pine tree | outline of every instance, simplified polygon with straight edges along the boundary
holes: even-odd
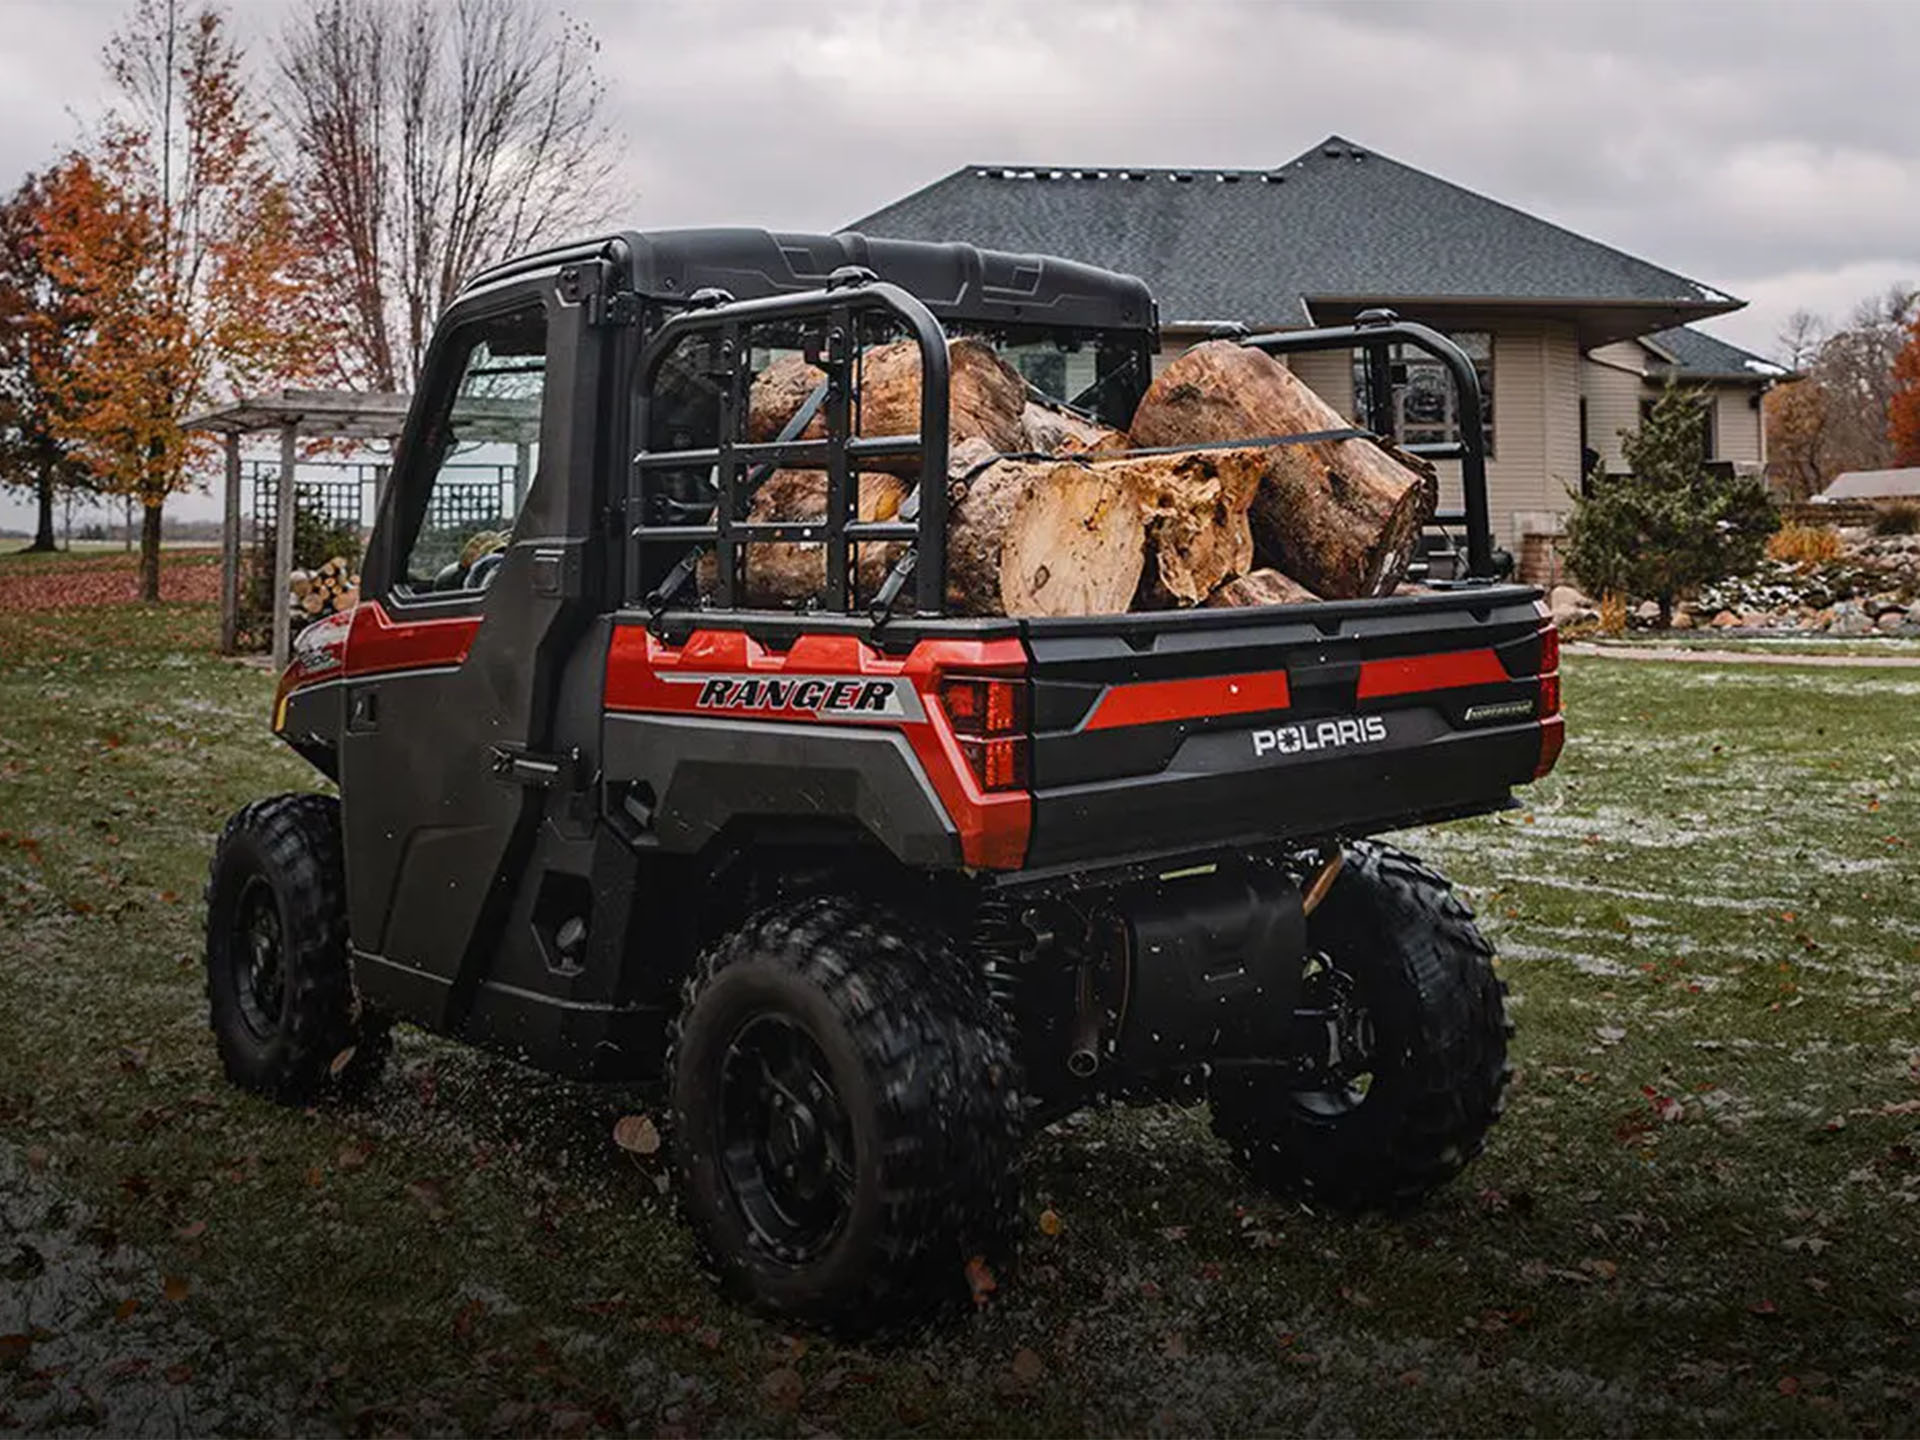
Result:
[[[1706,460],[1706,414],[1700,393],[1670,384],[1655,402],[1639,429],[1622,436],[1622,451],[1630,473],[1623,475],[1594,474],[1589,496],[1575,497],[1566,550],[1569,565],[1590,591],[1651,598],[1659,605],[1659,626],[1669,626],[1675,600],[1697,586],[1754,568],[1762,556],[1767,536],[1778,527],[1778,516],[1760,480],[1717,473]]]

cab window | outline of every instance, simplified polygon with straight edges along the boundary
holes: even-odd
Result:
[[[459,331],[449,371],[457,375],[420,434],[426,479],[407,501],[410,523],[396,590],[402,596],[485,590],[503,562],[515,517],[538,470],[542,405],[547,356],[547,328],[543,305],[534,303],[473,322]]]

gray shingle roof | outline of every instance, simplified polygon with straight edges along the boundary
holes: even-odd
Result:
[[[1691,327],[1678,327],[1660,331],[1642,338],[1642,343],[1652,348],[1656,354],[1670,357],[1670,363],[1649,367],[1654,375],[1672,374],[1681,379],[1742,379],[1756,381],[1781,380],[1791,374],[1785,367]]]
[[[1825,500],[1904,498],[1920,497],[1920,467],[1843,472],[1818,497]]]
[[[1140,275],[1158,295],[1163,323],[1221,321],[1295,326],[1307,323],[1312,302],[1373,299],[1449,302],[1583,302],[1647,307],[1651,325],[1723,313],[1743,303],[1703,285],[1336,137],[1269,171],[968,166],[846,227],[872,235],[961,240],[1008,250],[1060,254]]]

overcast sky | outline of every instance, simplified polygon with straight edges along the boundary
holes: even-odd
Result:
[[[830,230],[966,163],[1267,167],[1334,133],[1746,299],[1750,307],[1703,327],[1766,354],[1794,308],[1841,316],[1860,297],[1920,274],[1920,4],[1614,3],[1281,4],[1276,0],[1080,3],[1076,0],[836,0],[830,4],[570,0],[564,7],[598,33],[614,118],[624,138],[625,221],[639,228],[715,222]],[[0,183],[11,184],[70,145],[103,93],[96,53],[125,10],[119,0],[0,0]],[[290,6],[278,0],[239,0],[234,19],[258,60]],[[19,507],[0,503],[0,523],[19,524]]]

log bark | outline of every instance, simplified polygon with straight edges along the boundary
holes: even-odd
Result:
[[[1022,411],[1024,450],[1054,455],[1079,454],[1117,454],[1127,447],[1126,435],[1111,428],[1086,419],[1064,407],[1033,399],[1030,395]]]
[[[1258,561],[1293,577],[1327,599],[1389,594],[1403,575],[1431,506],[1429,485],[1367,440],[1349,440],[1271,447],[1249,515]],[[1262,352],[1225,340],[1201,344],[1177,358],[1156,378],[1135,414],[1129,437],[1138,446],[1190,445],[1345,428],[1349,422],[1280,364]]]
[[[1025,381],[983,341],[963,336],[949,341],[949,445],[967,438],[981,438],[998,451],[1014,452],[1026,448],[1022,417],[1027,399]],[[921,390],[919,350],[915,342],[903,341],[869,349],[862,360],[857,434],[864,436],[911,435],[919,431]],[[756,376],[749,398],[747,438],[755,443],[772,441],[823,380],[824,373],[795,355],[778,360]],[[909,475],[917,473],[917,461],[905,459],[867,464]],[[801,439],[822,439],[827,431],[823,413],[802,429]]]
[[[784,608],[806,602],[824,591],[826,583],[825,544],[769,541],[749,544],[745,552],[745,605],[756,608]],[[824,521],[827,511],[827,475],[821,471],[783,470],[772,473],[755,493],[748,519],[767,523]],[[909,490],[904,482],[891,474],[865,473],[858,477],[858,518],[867,522],[893,519]],[[903,542],[866,542],[855,546],[855,601],[871,599],[905,549]],[[702,592],[711,595],[716,577],[716,561],[710,553],[699,566],[698,583]]]
[[[1235,577],[1219,587],[1205,601],[1206,607],[1223,608],[1309,603],[1322,598],[1277,570],[1263,568]]]

